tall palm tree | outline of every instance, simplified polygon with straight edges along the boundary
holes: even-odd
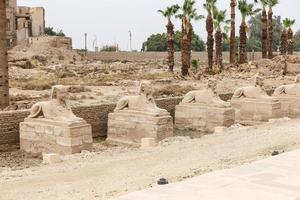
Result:
[[[214,32],[213,19],[213,13],[215,9],[215,5],[217,0],[206,0],[206,3],[202,5],[207,11],[206,23],[207,39],[207,46],[208,62],[208,66],[207,70],[210,71],[212,70],[213,62],[213,55],[214,41],[213,30]]]
[[[218,69],[218,71],[221,71],[223,68],[222,49],[223,36],[224,32],[222,32],[222,24],[227,25],[229,24],[231,20],[226,20],[226,10],[220,10],[222,11],[215,10],[214,13],[214,27],[216,32],[215,33],[215,51],[216,49],[215,58],[215,63]],[[224,26],[224,30],[228,30],[229,27],[228,26]]]
[[[176,15],[180,7],[180,6],[176,4],[166,8],[166,10],[159,10],[158,12],[162,13],[163,16],[167,18],[168,22],[167,26],[166,24],[167,32],[167,41],[168,57],[168,61],[169,69],[172,73],[173,72],[174,66],[174,40],[175,42],[174,33],[174,26],[171,20],[172,17]]]
[[[286,50],[289,55],[292,55],[293,54],[294,46],[294,34],[291,27],[295,24],[296,21],[294,20],[289,19],[285,19],[283,22],[285,27],[286,27],[287,31],[287,39]]]
[[[279,0],[267,0],[267,4],[269,8],[268,15],[268,58],[271,59],[273,58],[273,12],[272,8],[278,4],[279,4]]]
[[[289,46],[288,33],[287,33],[290,28],[294,25],[295,21],[296,20],[292,20],[287,18],[283,20],[283,23],[284,27],[281,34],[281,42],[280,51],[281,55],[286,55],[288,50],[289,48],[290,50]]]
[[[8,106],[9,104],[9,91],[8,72],[8,67],[7,48],[6,28],[6,1],[0,1],[0,109],[2,109]]]
[[[236,62],[235,53],[236,55],[235,44],[235,35],[236,37],[235,28],[235,16],[236,16],[235,14],[236,0],[231,0],[230,6],[231,8],[231,28],[230,45],[230,63],[232,64]]]
[[[192,37],[193,29],[191,22],[193,20],[198,20],[204,17],[197,14],[197,10],[195,7],[195,0],[185,0],[183,6],[181,7],[182,13],[176,16],[182,20],[182,31],[181,52],[182,68],[181,72],[183,76],[187,76],[189,73],[190,66],[191,62],[191,41]]]
[[[261,21],[262,27],[262,36],[261,40],[262,46],[262,58],[267,58],[268,56],[268,19],[267,15],[266,8],[268,4],[268,0],[255,0],[256,4],[259,1],[261,3],[262,7]]]
[[[259,9],[254,10],[254,4],[246,2],[248,1],[246,0],[239,0],[238,3],[238,9],[240,10],[242,18],[242,21],[240,27],[240,31],[239,50],[240,59],[239,57],[239,63],[242,64],[247,62],[247,51],[246,47],[247,41],[247,27],[246,18],[255,14],[259,12],[261,10]]]

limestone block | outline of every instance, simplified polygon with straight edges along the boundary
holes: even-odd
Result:
[[[51,153],[44,153],[43,156],[43,163],[46,164],[53,164],[57,163],[62,162],[61,158],[59,154]]]
[[[225,132],[227,128],[228,127],[220,126],[219,127],[215,127],[215,129],[214,133],[217,134],[221,134]]]
[[[175,117],[175,127],[178,129],[191,129],[208,132],[214,132],[215,127],[221,126],[228,127],[234,124],[235,120],[235,113],[232,107],[220,108],[201,104],[195,103],[190,104],[182,103],[176,106]]]
[[[141,141],[141,148],[143,149],[152,148],[150,147],[155,147],[157,144],[155,138],[142,138]]]
[[[140,111],[126,110],[119,110],[109,114],[108,119],[108,136],[107,141],[114,143],[120,143],[134,145],[141,145],[141,138],[154,138],[156,142],[160,141],[168,137],[173,137],[173,122],[172,117],[168,114],[163,115],[159,116],[154,115],[144,112]]]
[[[300,97],[289,95],[283,95],[281,96],[277,96],[276,98],[280,101],[281,105],[282,114],[284,117],[295,118],[300,118]]]
[[[20,148],[26,152],[33,155],[39,155],[42,153],[55,153],[64,155],[69,154],[79,153],[83,150],[91,150],[93,141],[92,138],[92,133],[91,126],[85,122],[71,123],[59,122],[47,119],[39,118],[26,118],[24,122],[20,123]]]
[[[235,110],[236,121],[239,123],[248,125],[252,125],[256,123],[262,122],[266,122],[270,119],[274,118],[278,118],[282,117],[281,106],[280,102],[278,101],[273,101],[273,102],[261,100],[244,98],[234,98],[231,100],[231,104]]]

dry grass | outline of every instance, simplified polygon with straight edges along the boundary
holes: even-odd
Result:
[[[173,96],[183,96],[190,91],[195,90],[195,88],[191,86],[187,86],[173,85],[169,85],[155,91],[154,96],[154,97],[158,97]]]

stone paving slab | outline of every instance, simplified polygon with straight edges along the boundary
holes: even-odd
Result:
[[[116,200],[300,200],[300,149],[263,160],[231,169],[218,171],[210,173],[193,178],[184,181],[163,186],[157,186],[153,188],[132,193],[115,199]]]

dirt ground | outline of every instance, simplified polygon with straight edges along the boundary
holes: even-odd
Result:
[[[281,152],[300,148],[300,143],[299,126],[300,120],[281,119],[273,122],[251,127],[242,127],[235,125],[222,134],[217,134],[205,135],[199,138],[191,139],[187,137],[180,136],[164,140],[155,148],[144,150],[119,146],[115,146],[105,147],[105,143],[95,143],[94,151],[63,157],[63,162],[51,165],[45,165],[40,163],[36,163],[28,168],[18,169],[8,167],[0,168],[0,182],[1,200],[29,200],[33,199],[78,200],[107,199],[133,191],[142,189],[153,186],[159,178],[163,177],[167,178],[170,182],[175,182],[215,170],[233,167],[271,156],[274,150]]]

